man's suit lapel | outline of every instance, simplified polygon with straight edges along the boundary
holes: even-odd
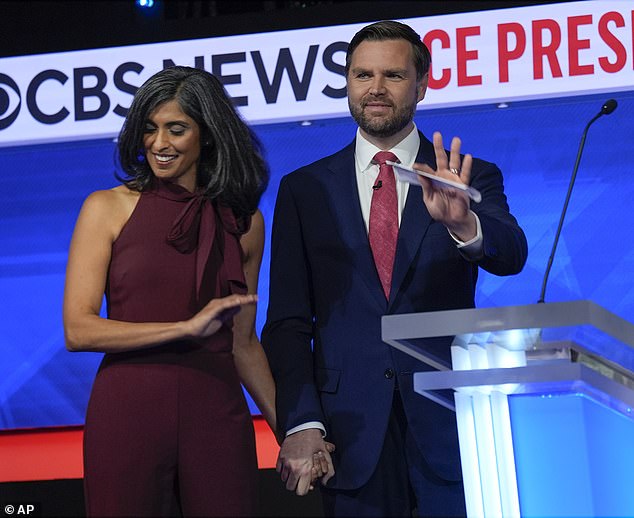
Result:
[[[370,292],[382,308],[386,308],[386,301],[376,269],[369,244],[367,232],[360,206],[358,191],[354,166],[354,142],[334,156],[328,167],[330,176],[327,185],[333,201],[332,205],[341,234],[342,241],[348,246],[353,257],[352,267],[358,268],[358,272],[366,283]]]
[[[371,252],[366,228],[360,206],[354,166],[354,141],[335,156],[328,166],[330,176],[327,184],[333,201],[333,206],[343,242],[348,243],[354,258],[354,263],[359,268],[359,272],[379,305],[385,309],[386,302]],[[420,187],[410,185],[404,209],[401,217],[389,304],[392,304],[412,263],[415,259],[425,234],[432,220],[422,200],[422,192]],[[428,164],[435,169],[435,155],[432,143],[420,133],[420,145],[416,162]]]
[[[422,189],[414,185],[410,185],[404,209],[401,218],[392,281],[389,305],[393,303],[411,265],[414,261],[419,250],[424,236],[429,226],[433,221],[422,200]],[[429,164],[434,170],[436,166],[433,144],[420,133],[420,144],[416,162]]]

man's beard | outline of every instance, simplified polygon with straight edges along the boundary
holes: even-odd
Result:
[[[410,104],[399,107],[390,117],[383,118],[367,116],[364,112],[364,105],[368,101],[364,100],[359,104],[353,105],[348,99],[349,109],[352,116],[362,130],[369,135],[380,138],[384,138],[393,136],[403,129],[412,121],[416,110],[417,101],[416,99]]]

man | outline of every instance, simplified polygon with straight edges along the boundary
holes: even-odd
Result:
[[[478,267],[499,275],[517,274],[526,262],[527,248],[524,234],[508,210],[499,169],[490,163],[460,155],[460,139],[453,139],[449,153],[443,149],[441,134],[434,134],[432,143],[417,131],[413,118],[417,103],[425,97],[431,54],[411,27],[391,20],[369,25],[354,35],[345,58],[349,108],[359,127],[354,141],[341,151],[287,175],[280,184],[273,225],[269,311],[263,339],[277,387],[277,421],[283,440],[277,466],[288,489],[304,495],[309,489],[314,455],[324,456],[335,468],[321,480],[325,514],[337,516],[410,516],[416,508],[419,516],[459,516],[465,514],[455,419],[453,413],[413,392],[413,372],[425,369],[423,364],[381,342],[381,315],[473,307]],[[388,159],[475,187],[482,192],[482,202],[471,205],[462,190],[440,188],[421,177],[421,187],[397,182],[381,151],[391,151]],[[430,343],[448,359],[451,338]],[[325,447],[325,437],[337,447],[331,458]]]

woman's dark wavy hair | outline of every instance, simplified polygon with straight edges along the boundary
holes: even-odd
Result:
[[[410,26],[396,21],[384,20],[369,25],[364,27],[357,32],[351,40],[347,50],[345,69],[347,77],[349,71],[352,55],[355,49],[364,41],[379,41],[403,39],[407,41],[411,44],[413,51],[413,59],[417,74],[417,80],[420,81],[429,70],[431,62],[431,55],[428,49],[421,39],[420,35],[413,30]]]
[[[164,69],[152,76],[137,90],[118,139],[118,164],[127,177],[117,176],[128,188],[139,191],[147,189],[154,176],[146,160],[143,142],[144,132],[151,113],[161,104],[173,100],[178,102],[183,112],[195,121],[200,128],[201,152],[197,170],[197,182],[209,198],[231,208],[236,217],[248,217],[256,211],[261,196],[268,185],[269,173],[260,142],[237,112],[219,80],[211,74],[203,70],[182,66],[175,66]]]

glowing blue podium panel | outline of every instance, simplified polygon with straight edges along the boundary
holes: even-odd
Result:
[[[604,517],[634,517],[634,492],[632,488],[632,471],[634,464],[634,447],[631,442],[634,435],[634,419],[582,393],[562,393],[545,395],[517,395],[509,397],[509,401],[521,515],[528,517],[579,517],[583,516]]]
[[[384,341],[434,367],[437,371],[415,373],[414,388],[420,394],[456,411],[468,517],[561,517],[634,516],[634,494],[631,490],[631,471],[634,464],[634,326],[590,301],[566,302],[387,316],[383,317],[382,332]],[[454,336],[449,366],[425,348],[426,338]],[[454,389],[453,400],[439,391]]]

